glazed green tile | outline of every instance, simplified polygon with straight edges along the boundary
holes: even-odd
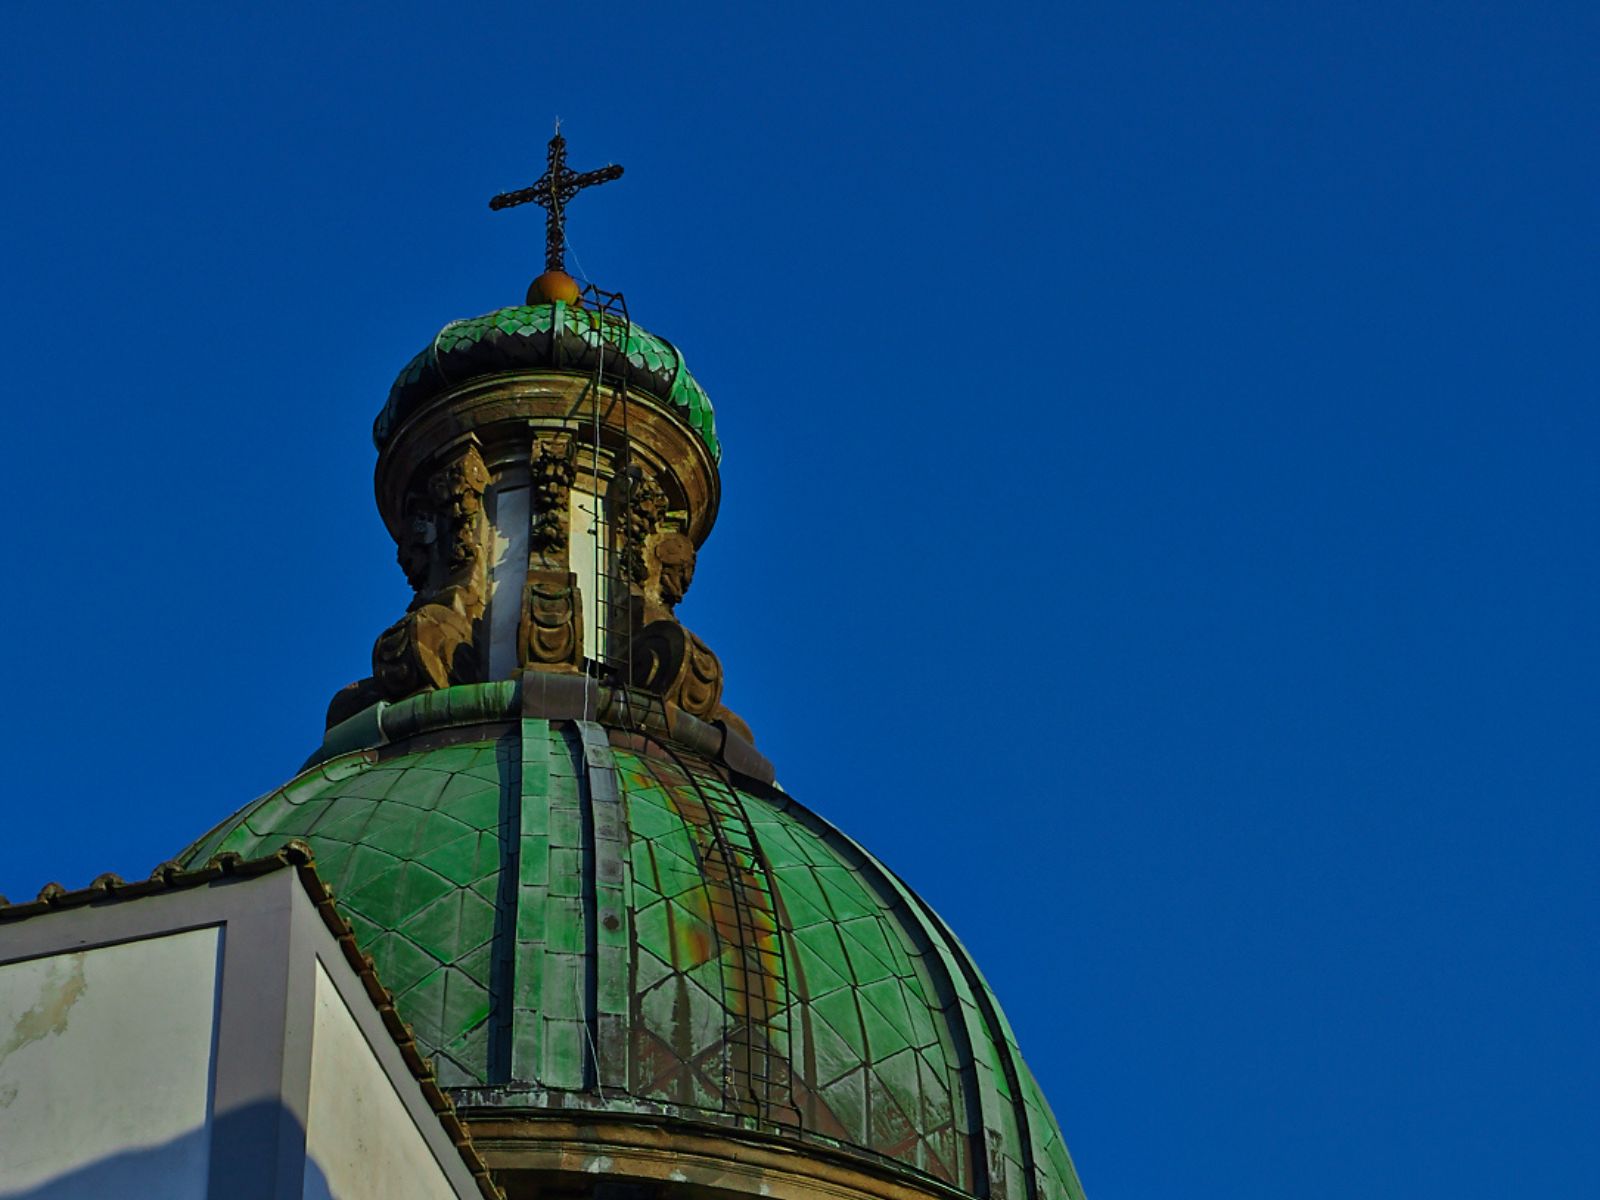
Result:
[[[824,894],[810,867],[804,865],[776,866],[774,872],[777,893],[793,928],[803,928],[820,925],[832,925],[833,920]]]
[[[655,890],[664,896],[677,897],[690,893],[705,891],[704,873],[694,865],[673,854],[664,853],[655,857],[652,864]]]
[[[708,994],[717,997],[718,1008],[730,1019],[734,1009],[734,999],[735,981],[733,976],[731,959],[720,953],[714,953],[702,961],[678,964],[680,972],[684,977],[694,982]]]
[[[895,1046],[914,1047],[924,1043],[919,1040],[909,1012],[903,987],[898,980],[889,979],[873,983],[863,983],[858,990],[861,999],[864,1020],[869,1013],[889,1026],[890,1036]],[[873,1046],[874,1058],[881,1058],[890,1049],[886,1044],[881,1050],[879,1043],[873,1040],[873,1031],[869,1024],[869,1044]]]
[[[397,861],[390,855],[359,844],[331,843],[320,837],[313,836],[311,842],[320,865],[326,854],[336,866],[326,880],[336,899],[342,903],[346,894],[361,887],[377,875],[395,865]],[[342,868],[334,855],[344,855]]]
[[[599,1013],[627,1014],[632,990],[629,971],[628,952],[626,945],[600,945],[596,952],[599,957],[596,990],[596,1008]]]
[[[544,966],[545,948],[542,942],[532,941],[519,944],[519,951],[516,966],[514,1004],[520,1014],[538,1013],[544,997]],[[525,1073],[519,1073],[517,1078],[530,1079],[538,1078],[537,1070],[533,1068]],[[528,1021],[519,1022],[518,1028],[527,1028]]]
[[[632,864],[636,886],[646,887],[656,894],[660,894],[655,846],[651,842],[635,838],[630,842],[628,851]]]
[[[408,393],[421,386],[423,397],[446,381],[469,378],[476,368],[458,366],[449,360],[459,355],[469,355],[480,342],[511,339],[519,355],[527,355],[530,368],[544,364],[548,339],[528,336],[559,327],[564,335],[580,339],[589,347],[603,345],[611,349],[606,355],[608,375],[619,370],[618,356],[629,365],[629,389],[647,391],[688,413],[685,391],[703,392],[689,374],[675,348],[636,325],[625,328],[618,322],[604,321],[597,329],[590,313],[559,305],[511,306],[476,318],[448,323],[422,352],[413,357],[398,374],[386,405],[373,425],[374,438],[382,445],[417,398],[405,399]],[[719,449],[709,429],[700,433],[714,455]],[[560,363],[554,369],[571,369]]]
[[[875,1006],[866,1000],[859,988],[855,993],[860,1019],[865,1035],[868,1052],[875,1064],[881,1059],[912,1049],[908,1038]]]
[[[727,1032],[729,1017],[716,981],[707,987],[691,973],[677,980],[676,988],[687,1001],[687,1037],[693,1053],[697,1055],[722,1040]],[[675,986],[670,984],[662,988]]]
[[[483,1020],[450,1041],[441,1052],[436,1063],[439,1082],[445,1086],[470,1086],[486,1082],[485,1075],[478,1065],[488,1061],[489,1022]],[[445,1070],[446,1063],[453,1069]]]
[[[844,1040],[853,1054],[855,1062],[863,1062],[869,1053],[864,1029],[853,989],[846,989],[814,1000],[811,1006],[815,1014],[823,1020],[831,1030]],[[821,1061],[819,1057],[819,1074],[821,1074]]]
[[[399,930],[416,945],[448,963],[466,949],[478,946],[492,936],[494,925],[494,908],[487,901],[468,890],[451,890],[425,907],[421,907],[398,924]]]
[[[441,965],[437,958],[423,951],[398,932],[385,932],[376,936],[365,950],[384,963],[383,983],[396,995],[404,993]]]
[[[346,902],[377,922],[392,928],[445,895],[458,894],[449,880],[415,863],[407,862],[346,896]]]
[[[362,842],[379,807],[379,802],[358,798],[346,798],[341,796],[339,805],[327,812],[314,824],[313,831],[318,838],[354,844]],[[280,832],[287,833],[289,829],[283,828]]]
[[[876,1066],[866,1074],[868,1089],[868,1115],[869,1147],[883,1153],[904,1155],[909,1147],[913,1156],[919,1141],[914,1121],[888,1086],[883,1074]],[[913,1103],[911,1113],[918,1111]]]
[[[823,865],[814,869],[822,886],[829,908],[836,920],[841,922],[863,916],[877,916],[880,908],[865,891],[859,878],[842,865]]]
[[[937,1047],[941,1046],[940,1028],[945,1022],[935,1023],[934,1015],[940,1011],[921,994],[921,989],[907,985],[905,989],[909,994],[904,996],[910,1031],[910,1040],[919,1047]]]
[[[661,981],[676,973],[671,965],[655,954],[636,944],[634,956],[634,989],[637,994],[642,994]]]
[[[261,839],[246,826],[241,825],[221,838],[214,848],[208,850],[208,855],[231,851],[242,853],[253,852]]]
[[[326,886],[335,896],[339,895],[349,861],[359,848],[344,844],[326,843],[316,852],[316,870]]]
[[[225,844],[253,854],[306,835],[341,907],[445,1077],[462,1086],[481,1081],[487,1069],[495,904],[506,900],[500,869],[516,863],[515,920],[500,927],[515,939],[508,1005],[512,1076],[542,1088],[580,1088],[595,1077],[587,1062],[597,1044],[608,1104],[627,1106],[627,1083],[639,1089],[666,1068],[654,1046],[678,1044],[700,1064],[670,1071],[656,1098],[733,1115],[718,1092],[743,1021],[744,953],[723,943],[712,922],[705,871],[718,838],[754,887],[744,919],[770,934],[781,913],[785,978],[775,979],[778,1008],[765,1027],[773,1052],[790,1059],[817,1097],[820,1128],[843,1121],[837,1144],[877,1150],[965,1187],[973,1153],[982,1154],[1000,1187],[1017,1186],[1030,1159],[1039,1191],[1014,1200],[1078,1200],[1065,1145],[984,985],[956,941],[860,849],[780,796],[735,795],[717,778],[701,778],[699,792],[676,763],[613,751],[622,805],[596,808],[589,823],[577,819],[588,795],[575,734],[524,721],[520,736],[456,745],[448,770],[434,770],[435,751],[398,755],[377,766],[363,757],[335,760],[265,797],[203,839],[191,853]],[[617,919],[584,936],[584,905]],[[583,841],[592,832],[595,879],[582,879]],[[519,835],[514,851],[501,853],[502,819]],[[547,831],[568,842],[552,861]],[[631,1039],[623,1032],[629,1014],[641,1024]],[[647,1064],[627,1065],[637,1051],[651,1054]],[[607,958],[587,966],[591,945]],[[980,1127],[965,1130],[975,1103]]]
[[[867,1073],[864,1067],[858,1066],[819,1089],[821,1097],[859,1145],[869,1144],[867,1092]]]
[[[501,784],[499,780],[484,780],[472,774],[458,774],[449,778],[437,799],[435,806],[440,813],[471,827],[485,829],[496,828],[501,818]]]
[[[548,885],[550,877],[550,861],[551,853],[548,840],[543,834],[525,834],[520,840],[521,853],[520,872],[521,881],[524,887],[543,889]]]
[[[582,855],[579,848],[571,846],[562,846],[552,840],[549,851],[549,861],[550,881],[553,888],[571,889],[574,885],[571,881],[581,879]],[[573,894],[569,889],[556,894]]]
[[[541,1054],[542,1064],[541,1081],[548,1086],[573,1090],[580,1089],[584,1083],[586,1072],[585,1036],[583,1027],[579,1022],[546,1020],[543,1024]]]
[[[453,965],[474,984],[487,991],[490,985],[490,973],[493,955],[491,943],[486,943],[457,957]]]
[[[911,1128],[922,1128],[922,1086],[918,1071],[918,1059],[915,1050],[906,1048],[887,1055],[874,1055],[871,1074],[885,1089],[900,1110],[908,1117]]]
[[[864,946],[860,938],[860,929],[852,930],[847,926],[840,926],[840,932],[849,963],[849,973],[854,980],[862,984],[896,979],[895,971]]]
[[[546,946],[550,952],[576,955],[585,949],[584,927],[580,921],[567,921],[553,921],[548,924],[545,932]]]
[[[552,846],[566,848],[579,848],[582,843],[582,832],[580,816],[576,806],[568,807],[564,806],[560,808],[552,808],[549,813],[548,835]]]
[[[653,796],[641,790],[629,780],[623,783],[629,797],[628,824],[634,836],[647,842],[657,838],[683,835],[683,825],[681,819],[667,809]]]
[[[487,988],[477,983],[464,972],[452,969],[445,973],[445,987],[441,1021],[446,1039],[465,1031],[486,1020],[489,1013]]]
[[[822,995],[840,986],[854,983],[854,977],[837,928],[829,925],[815,925],[794,931],[790,938],[797,949],[809,990],[813,996]]]
[[[299,805],[292,804],[280,794],[271,796],[246,818],[245,823],[252,833],[262,837],[270,835],[282,828],[301,829],[307,819],[313,820],[332,805],[332,800],[316,801],[307,801]]]
[[[633,923],[637,945],[667,962],[675,962],[671,925],[665,900],[652,903],[636,912]]]
[[[697,879],[703,878],[703,860],[696,846],[694,836],[686,825],[676,831],[656,838],[648,843],[659,864],[666,858],[677,860],[666,868],[693,871]]]
[[[373,814],[360,840],[366,846],[392,855],[401,860],[411,860],[424,843],[424,836],[433,832],[428,822],[413,811],[395,807],[386,807]],[[465,827],[450,828],[435,826],[448,839],[466,831]]]
[[[943,1064],[935,1064],[926,1053],[916,1052],[916,1090],[923,1110],[922,1123],[925,1128],[937,1128],[955,1121],[956,1111],[951,1092],[952,1075]]]
[[[406,1021],[411,1024],[418,1039],[424,1046],[441,1047],[460,1031],[447,1030],[444,1015],[446,980],[450,973],[449,967],[441,967],[426,975],[397,997],[397,1007]]]
[[[477,831],[469,831],[432,849],[419,848],[417,861],[459,886],[464,886],[498,870],[500,854],[499,840],[495,835]]]
[[[431,810],[436,806],[439,798],[452,776],[442,771],[418,767],[400,773],[383,798],[387,804],[408,806],[414,808]]]
[[[582,872],[582,857],[579,850],[554,847],[549,851],[550,876],[548,886],[551,896],[576,897],[583,893],[585,882]]]
[[[481,763],[486,756],[492,758],[496,752],[493,744],[469,743],[460,745],[435,748],[415,757],[425,760],[426,767],[429,771],[450,774],[469,770]]]

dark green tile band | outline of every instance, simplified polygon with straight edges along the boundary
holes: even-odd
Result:
[[[444,388],[486,375],[517,370],[547,369],[589,375],[600,361],[609,378],[619,378],[626,370],[629,387],[651,395],[675,410],[703,441],[715,460],[722,456],[710,400],[684,364],[682,355],[673,344],[635,325],[627,326],[609,316],[599,322],[591,311],[557,302],[550,304],[511,306],[474,318],[449,322],[400,372],[374,425],[373,437],[380,450],[403,419]]]

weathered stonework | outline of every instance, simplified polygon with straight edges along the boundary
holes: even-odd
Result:
[[[531,501],[528,572],[523,597],[519,639],[519,662],[525,667],[574,671],[581,669],[585,650],[580,586],[576,574],[570,570],[568,535],[572,486],[576,473],[576,446],[569,434],[562,433],[535,439],[530,457]]]
[[[373,676],[347,686],[333,697],[326,720],[330,727],[380,700],[396,700],[423,690],[479,681],[481,674],[478,634],[487,599],[483,495],[490,478],[476,442],[469,438],[446,448],[422,492],[408,497],[406,529],[396,556],[416,594],[405,615],[378,637],[372,653]]]
[[[724,677],[720,661],[705,643],[675,620],[663,619],[649,623],[635,636],[632,649],[634,685],[648,689],[703,720],[713,721],[719,712]]]
[[[459,683],[510,677],[520,670],[627,680],[696,719],[723,725],[750,741],[748,726],[722,706],[723,672],[716,654],[678,621],[675,610],[693,580],[697,550],[714,523],[721,489],[713,445],[674,402],[558,369],[477,374],[451,386],[440,376],[381,420],[376,484],[379,505],[416,598],[405,616],[377,640],[372,677],[341,691],[328,710],[332,725],[373,704]],[[475,492],[456,500],[459,486],[442,478],[437,446],[474,446]],[[593,548],[569,545],[579,495],[603,497],[604,532]],[[490,503],[495,529],[483,515],[485,490],[501,498]],[[525,545],[525,569],[503,556]]]
[[[632,591],[643,586],[649,575],[646,551],[668,509],[668,497],[654,477],[635,464],[630,463],[613,479],[608,498],[611,524],[616,532],[620,581]]]

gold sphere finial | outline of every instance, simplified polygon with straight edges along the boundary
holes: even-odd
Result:
[[[569,304],[576,303],[582,291],[576,280],[564,271],[556,270],[548,270],[534,279],[528,290],[526,302],[531,305],[560,301]]]

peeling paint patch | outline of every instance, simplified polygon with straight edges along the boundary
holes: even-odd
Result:
[[[610,1156],[602,1155],[589,1159],[586,1163],[584,1169],[586,1173],[597,1174],[610,1171],[615,1163]]]
[[[14,1027],[0,1043],[0,1063],[21,1047],[48,1037],[66,1032],[72,1008],[87,990],[84,965],[85,952],[79,951],[51,961],[48,967],[49,974],[42,983],[39,999],[19,1017]]]

